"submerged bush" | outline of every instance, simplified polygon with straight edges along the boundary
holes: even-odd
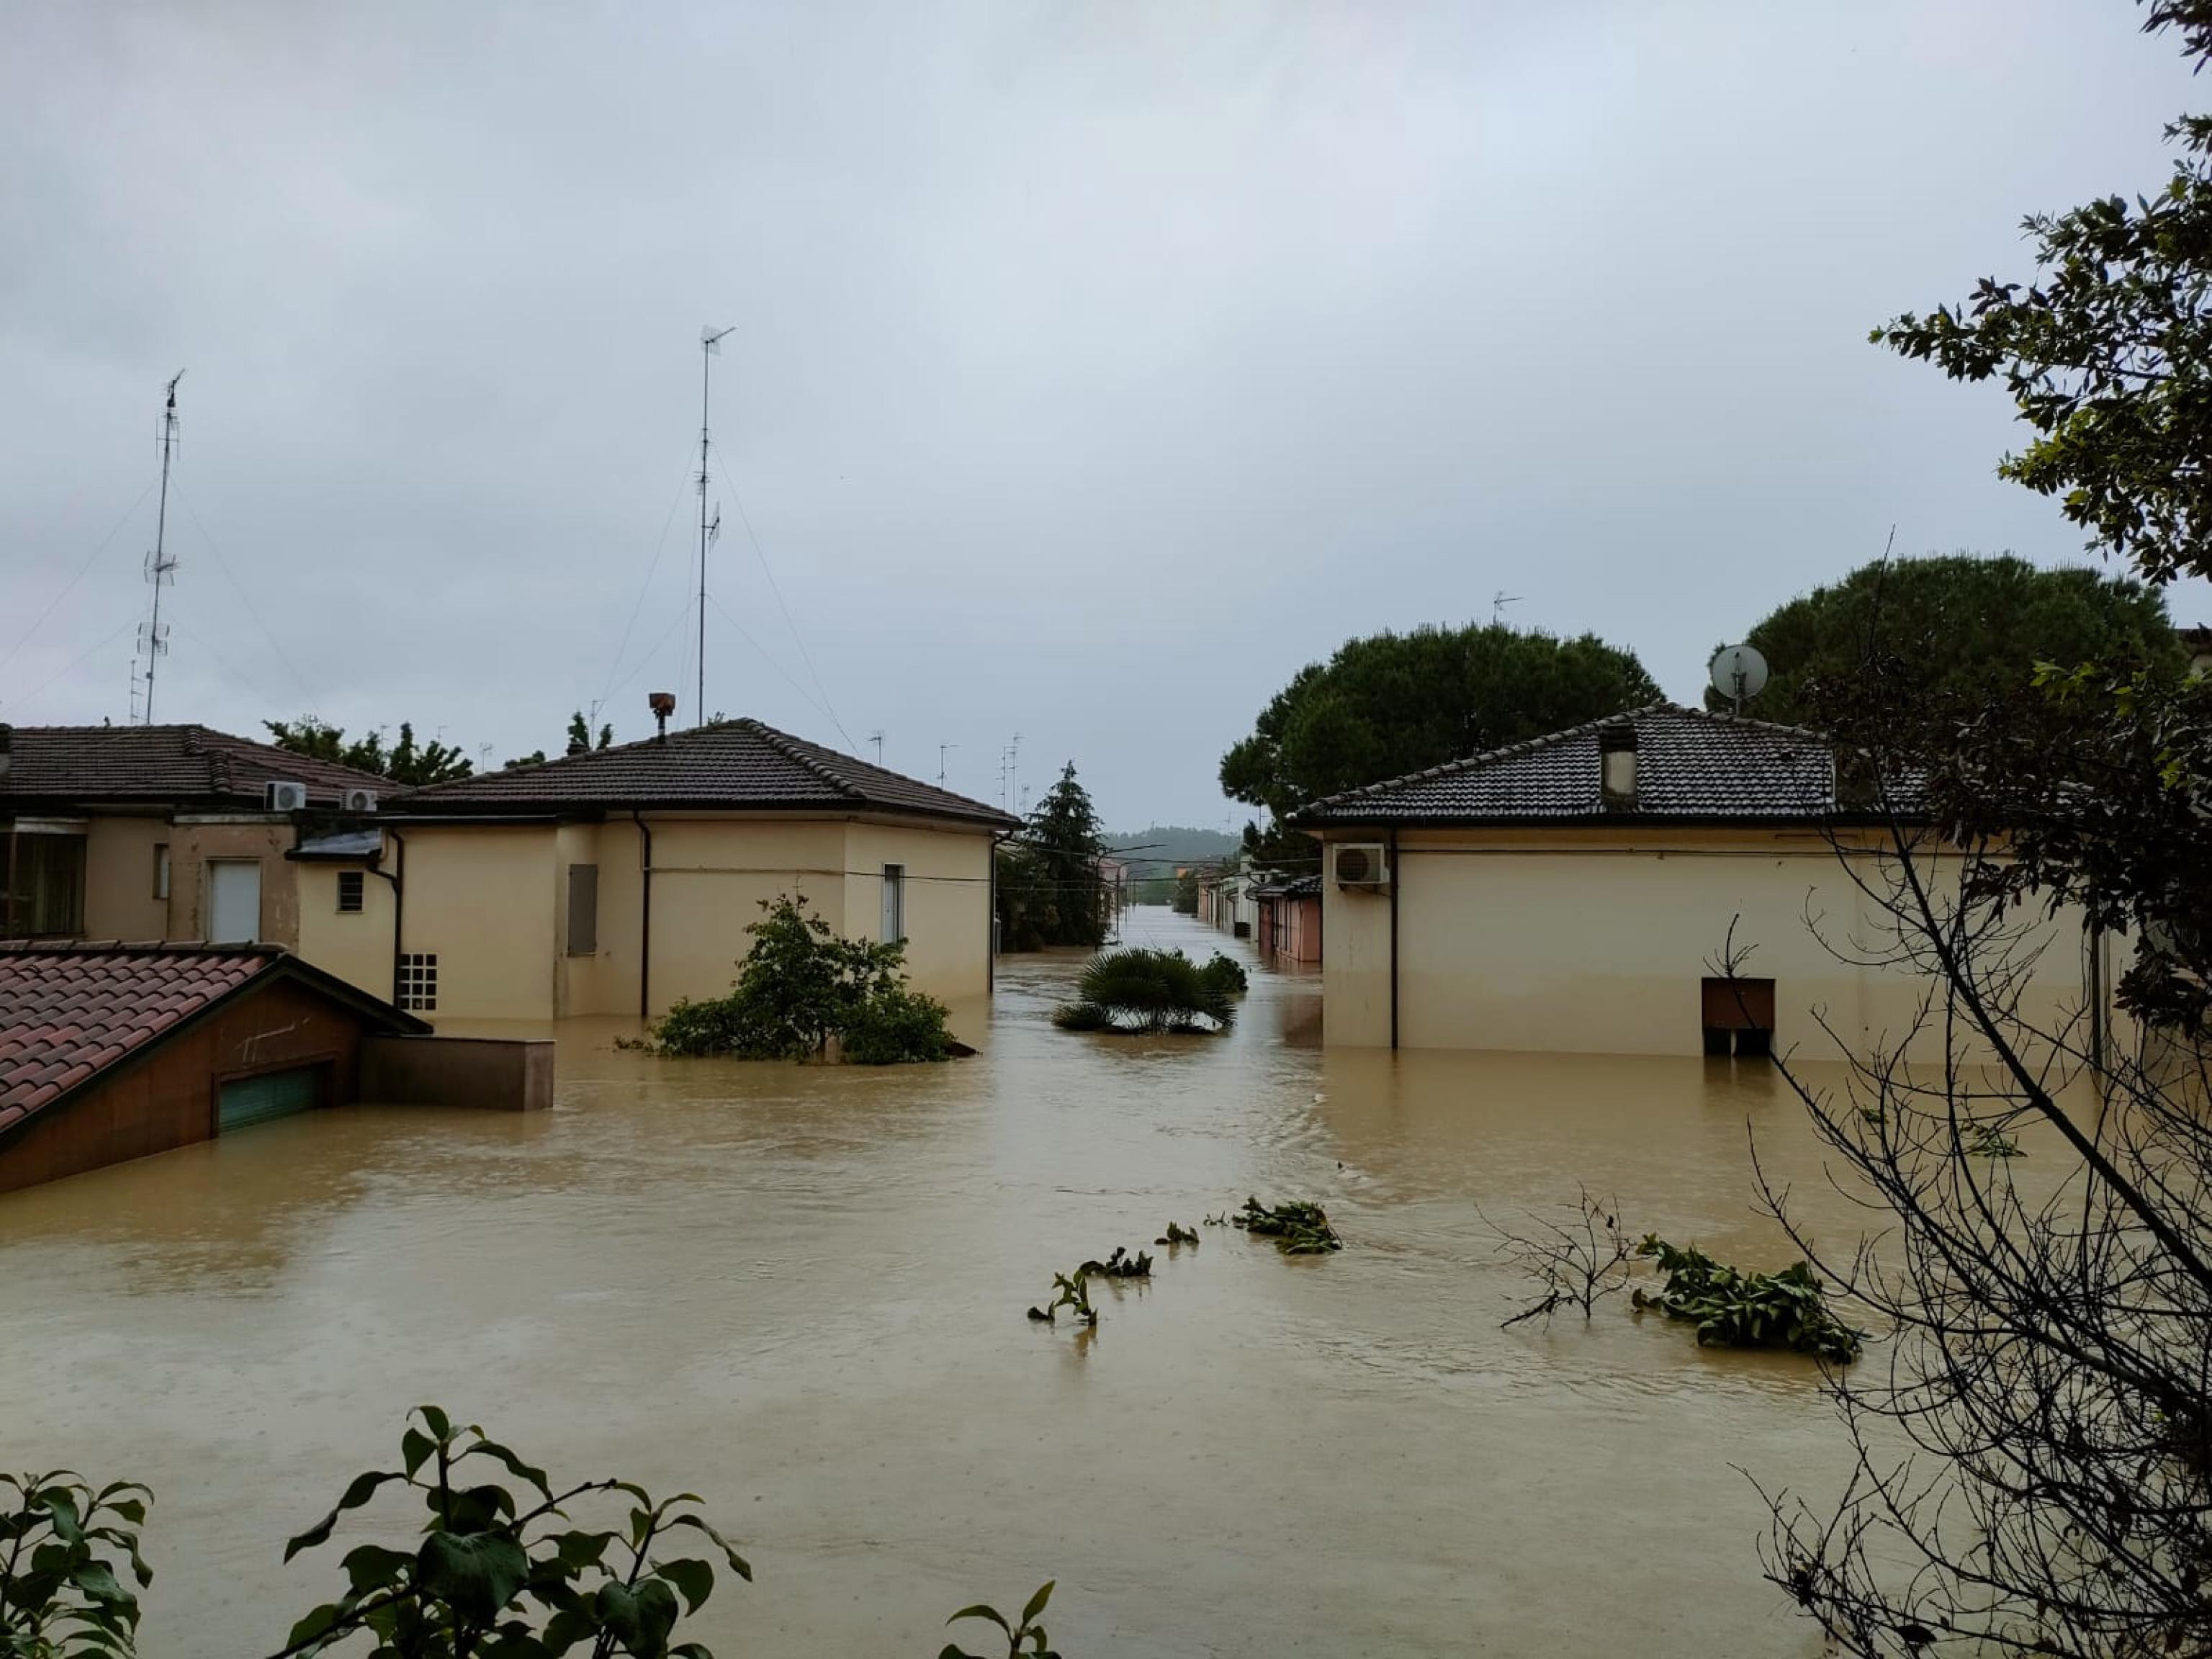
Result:
[[[1844,1325],[1828,1308],[1820,1280],[1804,1261],[1776,1273],[1748,1273],[1715,1262],[1693,1246],[1681,1250],[1649,1234],[1636,1249],[1639,1256],[1656,1258],[1667,1282],[1654,1294],[1638,1289],[1632,1296],[1636,1307],[1656,1307],[1671,1318],[1693,1322],[1700,1346],[1775,1348],[1810,1354],[1836,1363],[1846,1363],[1858,1357],[1863,1334]]]
[[[679,1001],[651,1029],[652,1047],[671,1055],[730,1055],[748,1059],[805,1059],[823,1056],[834,1039],[846,1059],[872,1065],[945,1060],[953,1049],[944,1005],[908,988],[903,970],[904,946],[839,938],[821,917],[807,914],[805,899],[785,896],[761,903],[765,915],[746,930],[755,941],[732,992],[723,998]]]
[[[1279,1249],[1286,1255],[1322,1254],[1341,1250],[1342,1243],[1319,1203],[1291,1201],[1272,1207],[1261,1205],[1255,1197],[1249,1195],[1243,1210],[1231,1218],[1234,1224],[1255,1235],[1273,1237]]]
[[[0,1476],[0,1659],[84,1659],[133,1653],[141,1607],[125,1582],[125,1564],[139,1589],[150,1584],[152,1574],[139,1553],[139,1530],[146,1514],[147,1489],[133,1482],[118,1482],[96,1491],[70,1472]]]
[[[1217,951],[1200,971],[1207,983],[1231,994],[1244,994],[1249,988],[1249,975],[1244,967],[1233,957]]]
[[[1211,967],[1203,969],[1177,951],[1132,947],[1098,954],[1087,965],[1078,987],[1078,1000],[1054,1012],[1054,1023],[1062,1029],[1155,1033],[1225,1030],[1235,1022],[1234,994]],[[1233,960],[1215,958],[1242,975]]]

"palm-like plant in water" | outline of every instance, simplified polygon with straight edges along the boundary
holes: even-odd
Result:
[[[1070,1030],[1112,1030],[1153,1034],[1229,1029],[1235,1020],[1237,985],[1229,974],[1195,963],[1178,951],[1133,947],[1096,955],[1087,965],[1079,984],[1077,1001],[1054,1012],[1055,1024]],[[1235,963],[1217,958],[1234,971]]]

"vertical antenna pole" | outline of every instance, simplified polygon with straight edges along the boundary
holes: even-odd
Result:
[[[707,592],[708,453],[709,445],[709,387],[711,360],[718,337],[702,330],[702,359],[701,457],[697,482],[699,501],[699,577],[696,603],[697,648],[695,726],[702,725],[707,718],[704,695],[704,643]]]
[[[161,471],[155,545],[149,573],[154,588],[148,634],[143,724],[154,724],[155,672],[162,647],[160,617],[161,590],[173,565],[165,559],[166,502],[177,429],[176,389],[184,372],[181,368],[167,385],[161,432]]]

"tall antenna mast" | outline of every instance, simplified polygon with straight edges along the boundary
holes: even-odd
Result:
[[[715,332],[709,325],[702,328],[702,372],[701,459],[696,480],[699,497],[699,578],[697,599],[697,672],[695,726],[705,724],[707,718],[704,689],[704,644],[707,593],[708,551],[713,527],[709,524],[708,499],[709,444],[709,380],[712,357],[720,355],[720,342],[735,325]]]
[[[166,555],[166,501],[178,428],[175,392],[185,371],[181,369],[167,384],[160,430],[161,471],[155,547],[146,556],[145,575],[152,588],[149,620],[142,626],[139,642],[145,657],[143,724],[154,724],[155,677],[158,658],[167,651],[167,638],[160,617],[162,588],[173,582],[178,562]]]

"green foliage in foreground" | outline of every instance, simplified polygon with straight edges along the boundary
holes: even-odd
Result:
[[[1048,1638],[1042,1626],[1036,1622],[1050,1599],[1057,1581],[1048,1581],[1033,1594],[1017,1623],[987,1604],[977,1604],[959,1611],[947,1621],[948,1626],[969,1619],[995,1625],[1006,1635],[1007,1659],[1018,1659],[1026,1652],[1033,1659],[1060,1659],[1060,1656],[1048,1645]],[[949,1644],[941,1650],[939,1659],[988,1659],[986,1656],[970,1655],[956,1644]]]
[[[1053,1021],[1062,1030],[1085,1031],[1107,1030],[1156,1034],[1226,1030],[1235,1023],[1235,998],[1244,972],[1233,960],[1218,955],[1203,969],[1177,951],[1132,947],[1099,954],[1090,961],[1079,984],[1077,1000],[1055,1011]]]
[[[0,1659],[71,1659],[131,1653],[140,1613],[137,1596],[123,1583],[120,1571],[126,1562],[138,1588],[149,1584],[153,1575],[138,1552],[138,1528],[143,1523],[149,1492],[133,1482],[118,1482],[96,1491],[69,1470],[40,1474],[0,1475]]]
[[[785,896],[761,902],[765,916],[747,929],[755,941],[732,992],[723,998],[679,1001],[652,1028],[652,1047],[670,1055],[724,1055],[761,1060],[800,1060],[823,1056],[834,1038],[845,1060],[873,1065],[944,1060],[953,1052],[944,1004],[907,987],[902,945],[839,938],[821,917],[807,914],[805,899]]]
[[[1319,1255],[1341,1250],[1342,1243],[1319,1203],[1291,1201],[1273,1207],[1261,1205],[1255,1196],[1249,1196],[1242,1211],[1231,1218],[1233,1224],[1255,1235],[1273,1237],[1279,1249],[1286,1255]]]
[[[1655,1307],[1670,1317],[1694,1323],[1699,1346],[1786,1349],[1841,1364],[1857,1358],[1864,1334],[1844,1325],[1828,1308],[1819,1279],[1804,1261],[1776,1273],[1747,1273],[1715,1262],[1695,1248],[1678,1249],[1654,1235],[1646,1235],[1635,1254],[1655,1259],[1667,1280],[1657,1292],[1633,1291],[1637,1308]]]

